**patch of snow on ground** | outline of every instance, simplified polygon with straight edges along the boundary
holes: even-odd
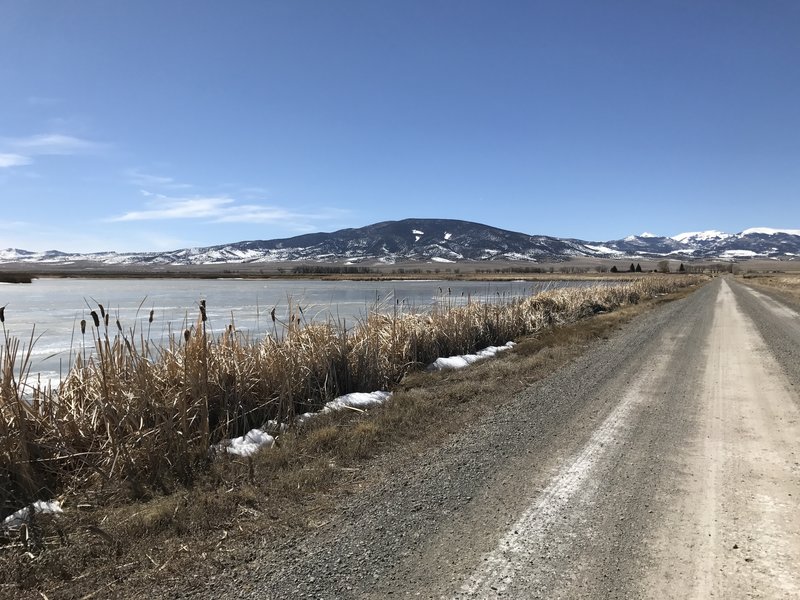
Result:
[[[641,233],[638,237],[641,238],[653,238],[660,237],[652,233],[646,231]]]
[[[381,391],[375,392],[357,392],[344,395],[337,398],[325,404],[323,408],[317,413],[305,413],[297,418],[300,423],[304,423],[317,415],[347,409],[362,410],[385,403],[392,397],[392,392]]]
[[[8,530],[17,529],[28,522],[30,518],[30,509],[33,508],[35,514],[59,514],[63,513],[60,502],[56,501],[42,501],[40,500],[33,503],[29,506],[19,510],[5,518],[0,529]]]
[[[431,260],[432,262],[449,263],[454,263],[455,261],[440,257],[432,257]]]
[[[359,392],[343,395],[325,404],[321,411],[305,413],[297,417],[298,423],[302,424],[321,414],[347,409],[362,411],[368,408],[382,404],[389,400],[392,396],[392,392],[379,391],[377,392]],[[269,434],[264,429],[252,429],[246,435],[232,439],[226,439],[217,444],[213,448],[227,453],[245,457],[250,457],[263,448],[272,448],[275,444],[276,438]],[[288,428],[286,424],[280,424],[272,420],[267,423],[267,428],[275,432],[284,433]]]
[[[412,234],[420,236],[424,235],[424,232],[419,230],[414,229],[413,231],[412,229]]]
[[[495,356],[500,352],[513,348],[516,344],[513,342],[509,342],[503,346],[490,346],[474,354],[463,355],[448,357],[441,357],[428,366],[428,371],[437,371],[449,369],[459,369],[464,368],[478,361]]]
[[[248,433],[241,437],[225,440],[216,446],[219,448],[224,448],[227,453],[245,457],[251,456],[264,447],[269,448],[273,446],[275,442],[275,438],[264,431],[260,429],[251,429]]]
[[[446,232],[445,231],[444,238],[445,241],[451,239],[452,235],[451,233]]]
[[[393,396],[392,392],[384,391],[375,392],[356,392],[344,395],[326,403],[320,411],[305,413],[297,417],[297,423],[302,424],[321,414],[348,409],[360,411],[383,404]],[[227,453],[245,457],[251,456],[263,448],[270,448],[274,446],[276,438],[261,429],[252,429],[245,436],[222,441],[213,448],[220,450],[224,449]],[[502,346],[490,346],[474,354],[440,358],[429,366],[428,370],[460,369],[480,360],[496,356],[500,352],[510,349],[515,346],[515,342],[509,342]],[[287,426],[271,420],[267,425],[270,430],[284,432]]]

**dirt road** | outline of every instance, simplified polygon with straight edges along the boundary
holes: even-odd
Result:
[[[316,533],[280,549],[263,542],[250,565],[204,591],[203,597],[342,598],[798,598],[800,594],[800,315],[773,299],[730,280],[718,279],[687,298],[649,313],[496,412],[492,417],[449,439],[431,453],[385,456],[374,463],[359,492],[343,501],[341,509],[320,522]]]

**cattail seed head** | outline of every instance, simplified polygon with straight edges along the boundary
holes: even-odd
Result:
[[[207,320],[206,307],[206,300],[202,299],[204,300],[200,300],[200,307],[199,305],[201,317],[202,322],[206,322]]]
[[[191,334],[190,330],[188,329],[187,328],[184,332],[184,338],[185,342],[188,342],[190,338]]]
[[[104,307],[101,303],[98,303],[98,306],[100,310],[101,317],[105,320],[106,314]]]
[[[99,327],[100,322],[99,319],[97,312],[93,310],[93,311],[90,312],[90,316],[92,317],[95,327]]]
[[[87,320],[83,319],[80,322],[81,335],[85,335],[86,325],[86,321]]]
[[[120,322],[119,319],[116,319],[116,325],[120,333],[122,332],[122,327]]]
[[[5,306],[1,306],[3,307],[0,307],[0,323],[4,323],[5,321],[5,316],[4,312],[5,310]]]
[[[270,313],[273,323],[276,322],[276,310],[277,309],[273,308]]]
[[[154,319],[154,309],[151,309],[150,313],[149,314],[149,319],[148,323],[152,323]]]
[[[107,312],[104,316],[104,323],[106,328],[108,327],[109,323],[109,315]]]

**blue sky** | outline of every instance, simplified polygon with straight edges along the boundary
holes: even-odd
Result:
[[[793,1],[539,1],[402,0],[334,1],[0,0],[0,248],[88,250],[154,250],[290,236],[410,217],[460,218],[527,232],[604,241],[647,230],[666,235],[711,228],[734,232],[753,226],[800,228],[800,3]]]

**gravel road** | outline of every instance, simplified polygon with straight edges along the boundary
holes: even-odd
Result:
[[[292,598],[710,598],[800,598],[800,315],[774,299],[728,279],[717,279],[688,297],[652,310],[607,340],[599,342],[578,360],[527,390],[485,419],[421,455],[410,448],[373,461],[357,493],[339,498],[339,508],[321,519],[313,533],[276,548],[267,540],[255,543],[252,562],[196,593],[197,597]]]

